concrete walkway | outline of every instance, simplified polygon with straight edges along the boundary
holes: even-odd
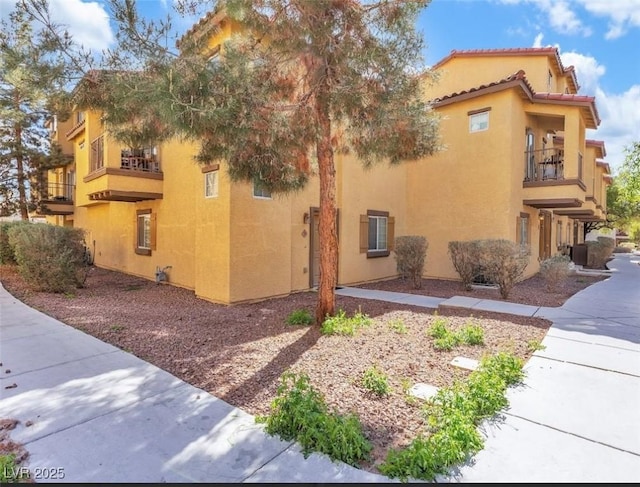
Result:
[[[252,416],[140,359],[85,334],[20,303],[0,286],[0,418],[15,418],[22,422],[12,433],[12,439],[23,443],[30,453],[29,468],[61,468],[66,482],[347,482],[352,483],[389,482],[387,478],[331,462],[326,456],[315,454],[305,460],[296,445],[266,435]],[[458,297],[445,299],[350,288],[339,289],[339,294],[435,308],[447,305],[549,318],[554,322],[543,342],[547,349],[535,353],[525,367],[527,375],[523,386],[509,390],[510,407],[500,421],[483,424],[486,446],[470,462],[438,481],[487,482],[638,482],[640,469],[640,275],[639,256],[620,254],[608,265],[614,269],[613,276],[578,293],[558,309]]]

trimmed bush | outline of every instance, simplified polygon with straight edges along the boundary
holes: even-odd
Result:
[[[420,236],[400,236],[395,239],[395,244],[394,248],[397,265],[397,269],[403,278],[411,278],[415,289],[420,289],[422,286],[422,276],[424,268],[428,246],[427,238]]]
[[[509,240],[501,239],[483,240],[479,242],[480,252],[479,260],[486,277],[492,282],[498,285],[502,299],[507,299],[511,290],[515,284],[522,276],[529,262],[530,256],[530,250],[528,246],[518,244]]]
[[[472,284],[478,272],[478,241],[452,241],[448,243],[448,252],[453,265],[455,269],[462,281],[463,288],[468,291],[472,289]]]
[[[588,253],[587,267],[595,269],[606,269],[606,264],[611,257],[615,246],[615,240],[608,237],[598,237],[597,241],[586,241]]]
[[[13,226],[8,230],[9,244],[13,249],[18,267],[18,271],[29,286],[36,290],[48,292],[68,292],[84,284],[89,267],[87,262],[83,231],[78,229],[35,223]]]
[[[14,250],[9,241],[9,230],[14,227],[22,225],[31,225],[32,223],[24,221],[13,221],[9,222],[0,222],[0,264],[9,265],[16,265],[16,260]]]
[[[546,284],[547,289],[551,292],[555,291],[559,284],[563,283],[570,274],[570,265],[571,259],[565,255],[556,255],[542,261],[540,265],[540,273]]]

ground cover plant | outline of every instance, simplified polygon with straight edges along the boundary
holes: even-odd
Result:
[[[196,298],[191,291],[171,286],[157,286],[155,282],[94,267],[84,286],[69,296],[30,290],[12,266],[0,266],[0,279],[4,287],[22,301],[73,326],[150,362],[186,381],[256,416],[268,416],[285,372],[307,375],[309,385],[321,394],[328,411],[346,417],[352,414],[357,417],[364,437],[371,445],[370,455],[356,462],[359,467],[378,474],[390,451],[406,449],[424,429],[426,419],[422,410],[423,402],[407,393],[415,383],[427,383],[444,389],[469,375],[451,366],[450,362],[457,354],[479,360],[484,356],[506,351],[526,361],[544,337],[550,323],[541,319],[475,311],[446,309],[436,310],[380,301],[337,297],[343,321],[357,317],[368,325],[356,327],[353,334],[323,334],[317,326],[290,326],[287,319],[298,310],[313,309],[316,296],[311,292],[297,293],[287,297],[230,306],[219,305]],[[454,334],[480,327],[483,333],[484,345],[461,345],[451,350],[436,350],[427,331],[440,318],[447,319],[446,328]],[[388,394],[380,396],[363,387],[361,380],[372,366],[387,377]],[[460,294],[459,283],[455,283],[452,295]],[[586,275],[582,288],[594,282]],[[538,292],[544,293],[545,284],[541,280]],[[441,291],[449,284],[443,281]]]

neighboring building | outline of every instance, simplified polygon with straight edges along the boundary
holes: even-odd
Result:
[[[446,250],[449,240],[504,238],[532,245],[532,259],[526,275],[533,275],[539,268],[538,260],[583,240],[583,222],[604,218],[609,169],[604,161],[604,144],[585,139],[585,129],[597,127],[599,120],[593,97],[578,96],[574,70],[562,66],[555,48],[454,52],[434,67],[442,74],[441,83],[425,91],[443,117],[442,133],[447,149],[433,157],[393,167],[380,166],[366,171],[355,158],[336,154],[339,243],[339,283],[345,285],[397,276],[392,247],[394,235],[424,235],[430,241],[425,276],[457,279]],[[109,138],[97,113],[75,111],[73,120],[52,129],[52,134],[74,158],[73,163],[49,172],[49,182],[62,187],[61,199],[51,198],[46,203],[49,222],[83,228],[96,265],[154,279],[158,270],[168,266],[169,283],[194,290],[197,296],[222,304],[261,299],[311,288],[317,284],[319,268],[318,219],[319,184],[314,176],[304,190],[288,196],[273,197],[260,186],[230,181],[223,166],[199,166],[192,160],[197,147],[176,141],[131,153]],[[212,51],[232,29],[221,16],[209,16],[190,31],[198,32],[219,21],[221,25],[210,44]],[[72,212],[57,201],[73,202]]]

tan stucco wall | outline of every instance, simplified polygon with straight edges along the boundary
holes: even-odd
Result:
[[[536,92],[563,92],[566,85],[566,80],[561,78],[558,72],[553,69],[548,57],[544,56],[501,56],[493,58],[481,56],[482,57],[455,57],[442,64],[437,70],[439,78],[437,83],[431,86],[425,84],[425,92],[427,99],[430,99],[484,85],[498,81],[514,74],[523,69],[528,81]],[[548,73],[550,69],[553,74],[551,91],[547,87]]]

